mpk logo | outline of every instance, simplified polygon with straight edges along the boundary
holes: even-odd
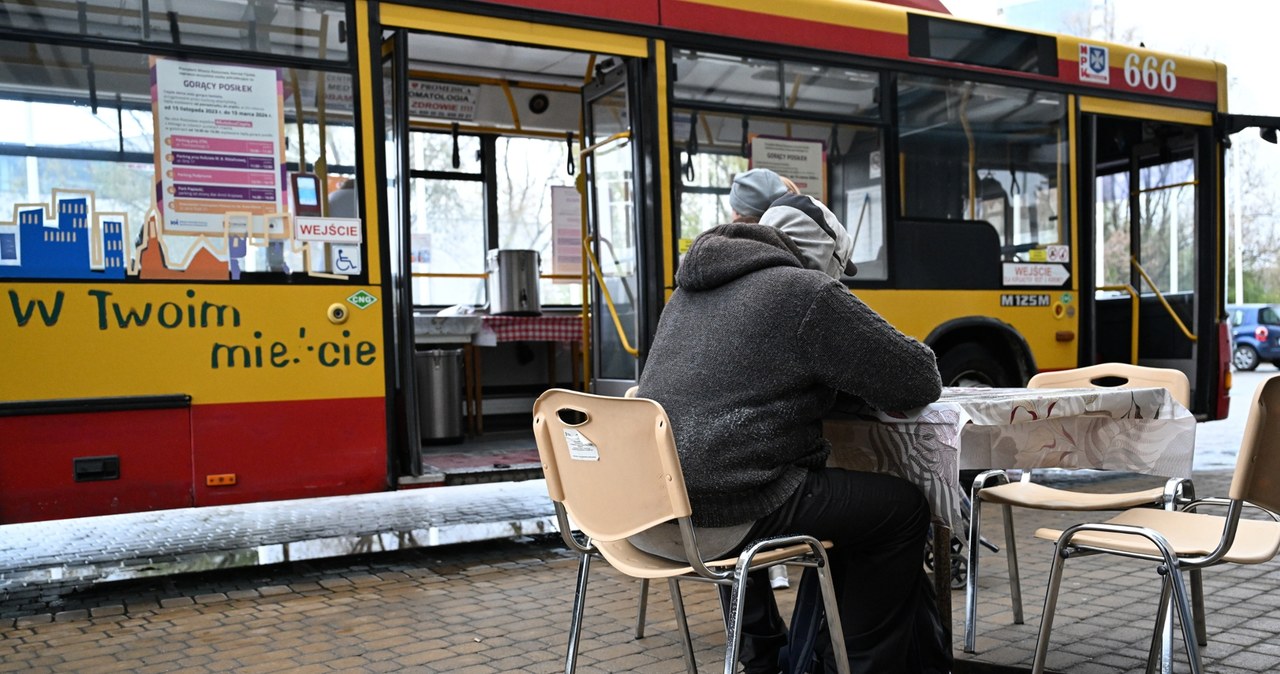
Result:
[[[1105,47],[1081,44],[1079,58],[1079,79],[1084,82],[1090,82],[1104,84],[1109,84],[1109,49]]]

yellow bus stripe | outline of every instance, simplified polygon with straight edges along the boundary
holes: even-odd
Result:
[[[464,14],[445,11],[408,7],[400,5],[382,4],[380,17],[383,25],[411,29],[513,42],[536,44],[580,51],[647,58],[647,41],[643,38],[545,24]]]
[[[1084,96],[1080,96],[1080,111],[1087,113],[1102,114],[1155,120],[1164,122],[1203,126],[1212,126],[1213,115],[1209,112],[1184,109],[1152,104],[1130,102]]]

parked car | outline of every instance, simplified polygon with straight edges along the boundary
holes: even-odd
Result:
[[[1240,305],[1228,305],[1227,309],[1232,328],[1233,344],[1232,363],[1237,370],[1253,370],[1264,360],[1280,367],[1280,305],[1256,304],[1242,304]]]

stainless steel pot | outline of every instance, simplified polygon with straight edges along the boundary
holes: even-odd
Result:
[[[537,315],[541,313],[539,294],[540,255],[538,251],[526,250],[495,249],[489,251],[487,260],[488,292],[490,305],[489,314]]]

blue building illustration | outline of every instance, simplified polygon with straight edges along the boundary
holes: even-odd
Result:
[[[21,205],[15,208],[16,223],[0,226],[0,278],[17,279],[118,280],[125,278],[128,267],[129,254],[126,245],[126,216],[122,214],[96,214],[92,212],[92,194],[61,195],[54,191],[54,219],[48,222],[46,206],[42,205]]]

